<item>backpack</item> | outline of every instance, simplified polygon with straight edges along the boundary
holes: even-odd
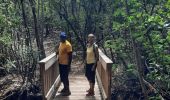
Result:
[[[93,43],[93,51],[96,59],[96,55],[97,57],[95,50],[96,52],[96,48],[98,48],[98,47],[96,43]],[[87,50],[87,46],[86,45],[86,50],[85,51]],[[85,54],[85,58],[87,54],[86,55],[86,51]],[[83,62],[84,62],[84,61],[83,60]]]
[[[98,49],[98,47],[96,43],[93,43],[93,51],[96,59],[96,51],[95,53],[96,49],[97,47]]]

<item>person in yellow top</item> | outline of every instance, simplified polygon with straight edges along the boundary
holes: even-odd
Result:
[[[59,68],[61,82],[63,83],[64,87],[60,92],[62,96],[67,96],[71,95],[71,94],[69,86],[69,82],[68,77],[70,69],[72,58],[72,46],[69,41],[66,40],[67,37],[65,32],[61,32],[60,35],[60,43],[58,49],[56,50],[56,54],[58,54]]]
[[[94,93],[95,77],[95,73],[97,65],[97,62],[99,58],[99,54],[97,45],[94,43],[95,37],[93,34],[89,34],[88,36],[88,40],[86,52],[86,65],[85,69],[86,67],[85,75],[89,83],[90,87],[91,88],[86,91],[89,92],[85,95],[87,96],[91,96],[95,95]]]

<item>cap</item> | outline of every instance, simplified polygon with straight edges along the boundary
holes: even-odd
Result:
[[[67,37],[65,32],[61,32],[60,34],[60,38],[65,39],[67,38],[65,37]]]

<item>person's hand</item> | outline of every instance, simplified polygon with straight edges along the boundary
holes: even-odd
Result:
[[[94,64],[91,70],[94,71],[96,70],[96,65]]]
[[[95,71],[97,66],[97,62],[95,63],[94,64],[91,70],[94,71]]]
[[[59,52],[58,51],[54,52],[56,53],[56,57],[57,56]]]

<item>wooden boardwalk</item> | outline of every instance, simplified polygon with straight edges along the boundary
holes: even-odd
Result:
[[[72,64],[72,71],[69,76],[70,85],[71,95],[69,96],[62,96],[58,93],[56,93],[58,88],[58,91],[61,91],[62,87],[63,89],[62,83],[60,87],[60,83],[59,73],[58,60],[58,56],[54,53],[45,58],[40,61],[39,60],[40,72],[40,77],[42,92],[43,96],[43,100],[52,100],[50,99],[57,100],[103,100],[111,100],[111,71],[113,62],[105,55],[104,55],[100,49],[99,50],[99,60],[97,65],[96,74],[98,82],[96,82],[95,87],[95,96],[87,97],[86,94],[86,90],[89,89],[89,85],[84,75],[83,68],[79,66],[82,66],[82,64],[78,63],[79,61],[75,64]],[[99,89],[100,86],[100,91]]]
[[[81,71],[77,71],[79,72],[72,71],[75,73],[71,73],[69,76],[70,87],[71,95],[69,96],[61,96],[60,93],[57,92],[56,96],[55,96],[54,100],[102,100],[100,90],[99,92],[99,88],[97,83],[96,81],[95,88],[95,95],[93,96],[86,96],[86,90],[89,89],[89,85],[83,72]],[[63,87],[63,84],[61,84],[60,88],[59,86],[59,90],[60,92]]]

